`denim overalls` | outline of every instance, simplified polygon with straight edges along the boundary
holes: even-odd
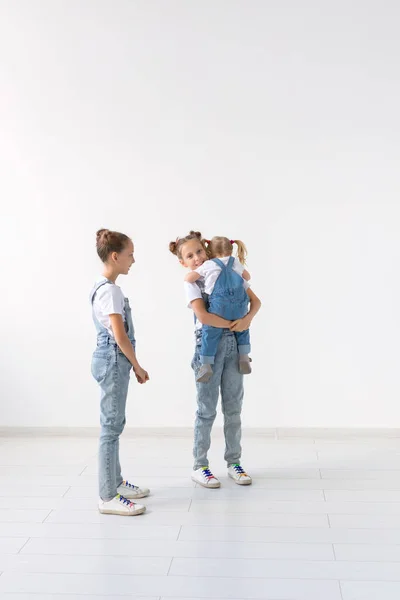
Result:
[[[217,412],[219,393],[221,393],[221,407],[224,418],[225,451],[224,458],[228,466],[232,464],[240,464],[241,454],[241,412],[244,393],[243,386],[243,375],[239,372],[238,359],[238,348],[235,334],[228,329],[221,329],[216,351],[212,377],[208,383],[202,383],[196,382],[197,396],[197,408],[194,429],[194,446],[193,450],[194,462],[194,470],[209,465],[208,454],[211,443],[211,431]],[[205,326],[196,330],[196,341],[195,352],[191,365],[196,377],[201,365],[200,357],[203,333]],[[197,283],[208,311],[209,296],[204,292],[204,287],[200,281]]]
[[[227,265],[217,258],[213,260],[221,269],[212,292],[208,297],[208,301],[209,305],[208,312],[215,314],[225,319],[232,321],[243,318],[247,314],[248,310],[249,298],[243,284],[243,278],[231,268],[234,263],[234,259],[231,255]],[[214,361],[218,345],[222,335],[223,329],[205,325],[203,327],[201,354],[200,359],[203,364],[214,364]],[[249,330],[235,333],[239,354],[246,355],[251,351]]]
[[[100,386],[101,391],[100,406],[100,421],[101,427],[99,453],[99,494],[101,499],[108,501],[117,496],[117,488],[123,481],[119,459],[119,437],[125,427],[125,408],[131,369],[132,365],[119,348],[114,338],[103,325],[99,322],[94,313],[93,302],[98,289],[104,285],[113,284],[108,279],[96,284],[90,295],[94,323],[97,331],[97,347],[93,354],[91,367],[92,375]],[[128,337],[134,348],[136,344],[130,306],[127,298],[125,298],[125,327]]]

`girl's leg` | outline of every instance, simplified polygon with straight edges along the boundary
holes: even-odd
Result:
[[[213,375],[208,383],[200,383],[196,382],[197,394],[197,407],[194,429],[194,447],[193,451],[194,459],[194,470],[208,466],[208,453],[211,443],[211,431],[216,415],[216,411],[219,394],[219,389],[223,367],[223,357],[220,350],[221,345],[220,343],[215,359]],[[195,351],[195,355],[192,362],[192,366],[196,377],[201,366],[200,357],[200,344],[198,344]]]
[[[232,335],[225,335],[222,341],[224,345],[225,357],[225,361],[221,379],[221,403],[224,416],[225,452],[225,459],[228,465],[235,464],[240,464],[241,454],[241,414],[243,397],[244,393],[243,386],[243,376],[239,371],[238,364],[239,356],[235,337]]]
[[[121,470],[119,460],[119,438],[125,426],[125,409],[128,390],[130,365],[129,361],[116,350],[112,363],[101,386],[101,409],[100,420],[101,426],[99,456],[99,495],[102,500],[109,501],[117,495],[117,487],[122,481]]]
[[[117,456],[116,463],[116,486],[117,488],[122,484],[123,480],[121,469],[119,454],[119,439],[118,437],[116,444],[116,458]],[[122,430],[124,429],[126,421],[124,419]]]

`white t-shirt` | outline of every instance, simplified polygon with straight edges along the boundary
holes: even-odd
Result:
[[[205,284],[205,292],[210,295],[214,288],[216,282],[221,271],[221,267],[216,263],[212,260],[206,260],[200,267],[195,270],[198,274],[204,278]],[[242,277],[245,267],[235,257],[232,269],[234,271]],[[226,265],[229,263],[230,256],[219,258],[224,265]]]
[[[184,282],[185,293],[187,298],[188,308],[192,308],[191,304],[193,300],[199,299],[203,299],[201,291],[197,283]],[[195,330],[200,330],[202,327],[202,323],[196,318],[195,326]]]
[[[94,298],[93,305],[94,313],[99,322],[106,328],[111,335],[113,335],[111,327],[110,314],[121,314],[124,322],[126,321],[124,305],[125,297],[120,287],[115,284],[110,283],[106,283],[99,288],[96,293]],[[105,280],[103,277],[98,283]]]

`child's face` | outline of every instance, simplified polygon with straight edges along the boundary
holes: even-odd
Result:
[[[206,251],[203,246],[198,239],[190,240],[183,245],[181,251],[182,258],[179,262],[185,267],[194,270],[203,264],[207,259]]]
[[[124,275],[128,274],[131,267],[135,262],[134,255],[134,245],[130,239],[122,252],[118,253],[114,253],[114,258],[116,266],[117,265],[119,273]]]

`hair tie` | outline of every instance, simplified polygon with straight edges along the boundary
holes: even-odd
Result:
[[[212,243],[211,242],[210,240],[204,239],[204,242],[208,244]]]
[[[235,242],[235,240],[230,240],[230,244],[231,242],[232,246]]]

